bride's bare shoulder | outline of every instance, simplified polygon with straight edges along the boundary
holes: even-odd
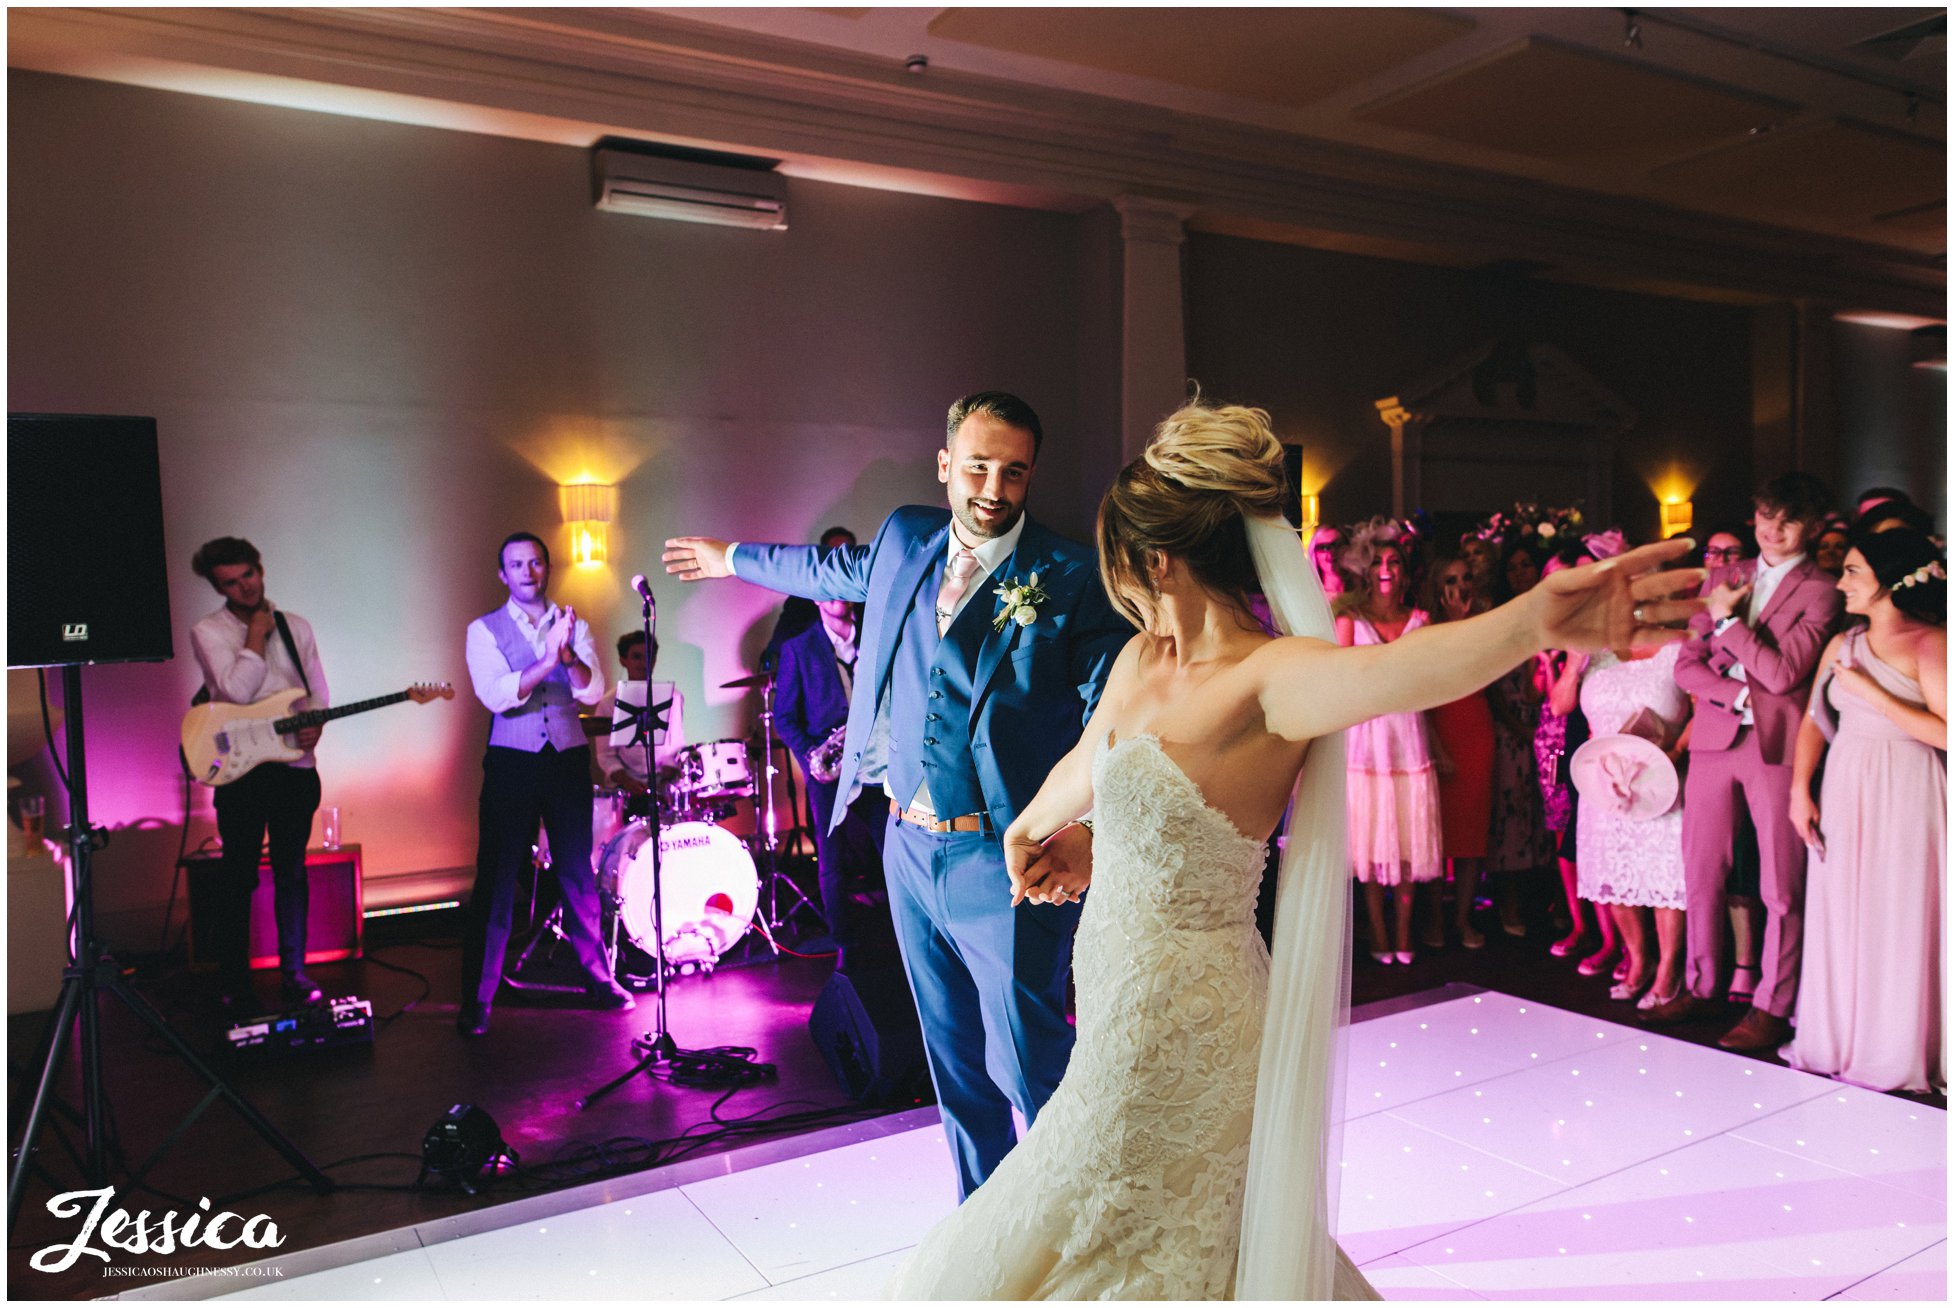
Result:
[[[1321,665],[1321,660],[1336,653],[1341,647],[1334,642],[1314,637],[1298,636],[1294,637],[1277,637],[1261,644],[1244,659],[1244,666],[1260,678],[1287,678]]]

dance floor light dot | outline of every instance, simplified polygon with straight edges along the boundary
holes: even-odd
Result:
[[[1479,1028],[1469,1028],[1469,1034],[1475,1035],[1479,1034]]]
[[[1574,1069],[1570,1072],[1572,1076],[1580,1076],[1580,1069]]]
[[[1686,1216],[1683,1220],[1687,1223],[1694,1223],[1694,1216]]]
[[[1761,1109],[1761,1102],[1753,1102],[1753,1109]]]
[[[1687,1136],[1693,1136],[1693,1130],[1689,1129],[1684,1129],[1683,1133]]]
[[[1584,1105],[1589,1108],[1594,1107],[1594,1101],[1590,1100],[1585,1100]]]
[[[1428,1023],[1419,1023],[1419,1030],[1428,1030]]]
[[[1792,1211],[1792,1205],[1786,1204],[1782,1205],[1783,1211],[1789,1212]]]
[[[1583,1213],[1581,1218],[1585,1221],[1589,1221],[1592,1220],[1592,1213]]]
[[[1876,1147],[1874,1148],[1869,1148],[1869,1152],[1876,1155],[1881,1151]]]
[[[1674,1093],[1675,1097],[1684,1097],[1684,1092],[1681,1090],[1676,1090]]]

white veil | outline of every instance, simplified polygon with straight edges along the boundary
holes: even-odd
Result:
[[[1267,1013],[1260,1057],[1235,1297],[1262,1300],[1316,1300],[1377,1297],[1334,1244],[1343,1101],[1339,1031],[1347,1024],[1350,945],[1344,742],[1341,733],[1313,741],[1293,792],[1279,876]],[[1295,529],[1275,517],[1245,516],[1248,542],[1268,602],[1281,634],[1335,640],[1332,612]]]

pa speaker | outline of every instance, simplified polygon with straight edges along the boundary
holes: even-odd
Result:
[[[919,1102],[929,1089],[920,1025],[906,979],[898,968],[885,968],[855,974],[835,972],[816,1000],[810,1019],[809,1031],[844,1091],[859,1103],[879,1106]]]
[[[169,660],[173,654],[156,427],[153,418],[10,413],[8,421],[8,666],[30,667]]]

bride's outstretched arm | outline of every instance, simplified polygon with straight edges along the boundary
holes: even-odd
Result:
[[[1068,850],[1052,839],[1093,807],[1091,770],[1094,751],[1111,722],[1115,721],[1136,672],[1138,636],[1122,649],[1108,677],[1106,688],[1077,743],[1055,766],[1031,801],[1008,827],[1002,841],[1014,905],[1028,896],[1039,902],[1061,902],[1076,897],[1090,879],[1089,864],[1064,879],[1063,889],[1056,883],[1039,893],[1045,882],[1060,870],[1053,862],[1065,862]]]
[[[1515,600],[1474,618],[1419,629],[1386,645],[1345,648],[1306,638],[1278,640],[1258,652],[1260,700],[1270,729],[1288,740],[1309,740],[1385,714],[1422,710],[1454,701],[1486,685],[1541,649],[1589,650],[1657,646],[1686,637],[1680,625],[1704,606],[1694,595],[1703,578],[1701,569],[1657,570],[1694,548],[1687,538],[1678,538],[1629,551],[1604,562],[1558,571]]]

